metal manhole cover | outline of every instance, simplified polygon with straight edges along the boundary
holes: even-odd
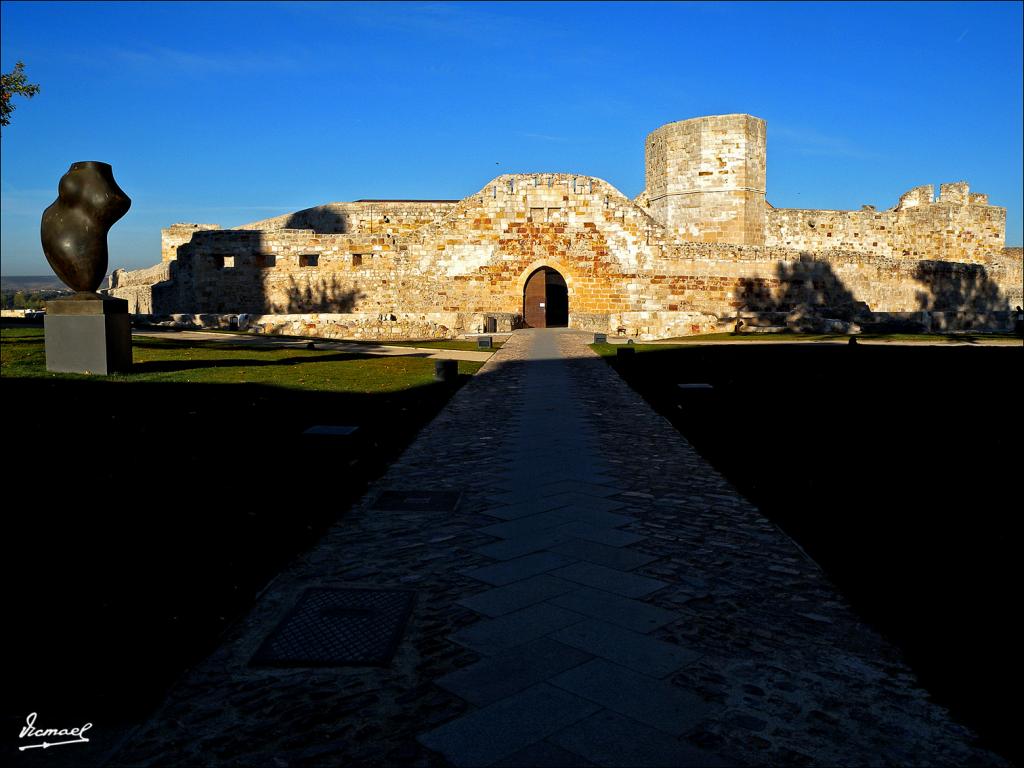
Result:
[[[324,589],[310,588],[304,592],[293,609],[265,640],[251,660],[254,665],[277,666],[386,666],[395,652],[412,609],[414,592],[405,590],[349,589]]]
[[[457,508],[461,493],[452,491],[411,490],[404,491],[387,490],[381,493],[371,506],[371,510],[400,512],[411,511],[442,512],[452,512]]]

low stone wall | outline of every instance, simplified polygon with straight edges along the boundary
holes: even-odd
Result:
[[[128,301],[129,312],[136,314],[147,314],[158,310],[159,301],[154,301],[154,292],[159,294],[162,287],[171,286],[174,277],[171,264],[164,262],[145,269],[129,271],[122,269],[115,270],[109,277],[108,287],[102,293]]]
[[[737,320],[742,321],[738,332],[747,333],[769,330],[784,330],[820,333],[903,332],[913,333],[978,332],[1008,333],[1014,331],[1015,313],[1011,311],[974,312],[970,311],[863,312],[854,319],[799,308],[794,311],[743,311],[721,314],[679,311],[659,311],[621,312],[604,315],[571,314],[569,325],[574,329],[642,340],[650,340],[737,331]],[[247,331],[253,334],[384,341],[391,340],[446,339],[486,331],[486,318],[495,318],[495,332],[504,333],[523,327],[521,315],[501,313],[479,314],[446,312],[373,315],[367,313],[259,314],[210,313],[161,315],[137,314],[132,317],[136,324],[183,329],[214,329]]]
[[[715,315],[696,312],[676,311],[643,311],[612,313],[609,317],[608,334],[650,340],[720,332],[724,330],[732,330],[733,324]]]
[[[434,313],[407,313],[378,315],[366,313],[256,314],[213,313],[160,315],[137,314],[132,318],[136,324],[185,329],[214,329],[247,331],[256,334],[301,336],[336,339],[368,339],[372,340],[439,339],[453,338],[466,333],[482,333],[486,328],[486,318],[491,317],[497,322],[495,332],[510,332],[521,325],[518,316],[498,313],[487,315],[451,312]]]

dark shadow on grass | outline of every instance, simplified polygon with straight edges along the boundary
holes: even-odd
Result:
[[[672,423],[732,484],[814,556],[858,612],[903,650],[928,691],[981,733],[997,750],[1020,756],[1014,701],[1016,687],[1007,676],[1019,656],[1011,587],[1019,581],[1019,542],[1010,533],[1020,470],[1019,411],[1013,382],[1021,381],[1024,356],[1017,347],[758,345],[639,348],[633,363],[608,358],[631,386]],[[678,383],[711,382],[713,391],[680,390]],[[1007,422],[1007,411],[1016,411],[1016,422]]]
[[[213,649],[227,626],[247,610],[257,593],[284,565],[313,544],[400,452],[470,376],[461,375],[457,385],[433,383],[387,393],[332,393],[253,384],[236,385],[115,381],[90,378],[19,378],[4,375],[4,400],[19,405],[4,412],[7,435],[31,436],[24,449],[5,452],[5,509],[0,536],[5,545],[3,591],[8,626],[18,628],[8,634],[3,722],[21,727],[28,711],[45,708],[48,721],[91,719],[107,727],[135,721],[157,704],[170,681]],[[301,433],[317,424],[358,426],[353,438],[310,437]],[[265,362],[273,366],[318,360],[306,357]],[[363,356],[325,355],[322,360],[356,360]],[[89,429],[74,427],[84,418]]]
[[[182,668],[212,649],[226,624],[243,613],[264,583],[292,557],[310,546],[376,475],[348,463],[353,457],[380,471],[450,394],[437,384],[388,394],[351,396],[250,385],[118,384],[92,380],[4,380],[6,398],[21,405],[5,422],[10,434],[45,438],[46,449],[8,453],[8,498],[2,538],[11,548],[4,585],[14,633],[10,659],[62,659],[63,666],[16,665],[11,680],[10,721],[24,721],[23,701],[45,700],[54,720],[101,711],[109,719],[138,717]],[[904,648],[924,682],[940,700],[1000,744],[1016,743],[1015,690],[1000,689],[1017,656],[1012,606],[1017,544],[1006,533],[1005,498],[1015,495],[1019,453],[993,392],[1001,392],[1012,407],[1020,353],[1002,348],[917,349],[859,346],[730,346],[648,351],[642,349],[623,375],[741,490],[814,555],[861,613]],[[736,613],[794,610],[788,594],[769,594],[755,583],[723,601],[694,601],[696,635],[716,632],[726,639],[717,651],[726,662],[767,641],[736,630]],[[629,432],[629,417],[618,420],[622,472],[654,496],[680,468],[648,458],[671,455],[671,446],[653,446],[643,431]],[[313,424],[356,424],[365,428],[357,445],[306,442],[300,432]],[[718,533],[708,531],[700,552],[680,553],[709,571],[751,554],[717,548]],[[662,525],[697,526],[682,497],[660,496]],[[807,654],[828,660],[843,655],[843,642],[815,648],[809,639]],[[602,361],[586,359],[583,379],[601,386]],[[274,712],[238,726],[267,731],[282,715]],[[68,430],[69,415],[85,413],[97,429]],[[714,391],[681,393],[680,382],[712,382]],[[80,497],[100,494],[105,503],[79,504]],[[691,487],[706,512],[699,477]],[[563,393],[551,392],[553,409]]]
[[[33,345],[39,345],[40,335],[31,336],[10,338],[4,338],[3,343],[4,346]]]
[[[262,354],[279,352],[283,349],[292,349],[307,348],[310,343],[324,342],[324,339],[308,337],[276,335],[246,335],[235,332],[218,334],[221,338],[205,338],[201,339],[185,338],[175,335],[181,329],[171,329],[163,328],[151,330],[147,328],[144,335],[133,336],[133,348],[165,349],[186,348],[225,351],[232,351]],[[211,331],[201,331],[205,333],[217,333]],[[166,334],[166,338],[160,337]]]
[[[284,358],[273,360],[246,358],[202,359],[173,361],[143,361],[133,363],[132,372],[138,374],[182,371],[209,368],[248,368],[286,366],[292,366],[298,364],[338,362],[346,362],[369,359],[377,359],[381,356],[353,353],[336,353]],[[253,350],[245,349],[246,354]]]

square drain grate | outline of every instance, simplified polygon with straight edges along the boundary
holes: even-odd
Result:
[[[381,493],[371,506],[371,510],[399,512],[412,511],[441,512],[453,512],[457,508],[461,494],[455,491],[419,490],[398,491],[394,490],[388,490]]]
[[[266,639],[251,660],[252,665],[273,666],[386,666],[393,657],[412,609],[415,593],[405,590],[351,589],[326,589],[310,588],[304,592],[294,608]]]

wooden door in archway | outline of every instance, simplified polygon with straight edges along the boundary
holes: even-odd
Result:
[[[548,267],[541,267],[529,277],[524,288],[523,309],[524,320],[526,325],[533,328],[564,327],[568,326],[568,291],[566,282],[560,273]]]
[[[524,320],[527,327],[536,328],[542,328],[547,327],[546,322],[546,268],[539,268],[528,279],[524,289]]]

